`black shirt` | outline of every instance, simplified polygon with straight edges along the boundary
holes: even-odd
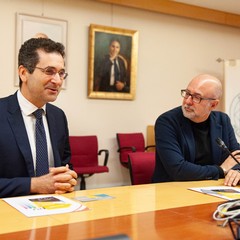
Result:
[[[212,154],[210,138],[209,133],[209,119],[208,119],[205,121],[200,123],[196,123],[192,122],[192,127],[195,140],[195,149],[196,153],[195,158],[195,163],[201,165],[211,165],[213,164],[212,159]]]

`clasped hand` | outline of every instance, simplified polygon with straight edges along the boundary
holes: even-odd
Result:
[[[31,186],[31,193],[52,193],[61,194],[74,191],[74,187],[77,183],[77,175],[75,171],[69,169],[68,165],[65,166],[50,168],[48,174],[39,177],[33,178],[32,177]]]
[[[115,86],[118,91],[122,91],[125,85],[124,83],[120,81],[116,81],[116,82]]]

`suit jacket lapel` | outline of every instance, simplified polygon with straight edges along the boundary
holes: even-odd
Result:
[[[210,116],[210,129],[214,129],[213,130],[211,133],[211,143],[213,151],[212,156],[213,154],[213,162],[216,164],[220,162],[221,158],[221,154],[222,150],[221,148],[217,146],[216,140],[218,137],[222,138],[222,127],[217,121],[214,115],[212,113]]]
[[[55,117],[52,110],[53,109],[49,110],[49,104],[47,104],[46,107],[46,115],[48,123],[49,132],[52,146],[54,160],[55,166],[59,166],[61,165],[59,153],[57,149],[58,149],[57,140],[57,136],[56,123],[57,119],[55,119]]]
[[[183,134],[183,136],[185,139],[188,146],[189,150],[190,159],[188,159],[192,162],[195,162],[195,142],[191,127],[190,120],[188,121],[183,121],[182,124],[183,131],[182,132],[186,134]]]
[[[34,176],[34,171],[33,160],[30,146],[26,130],[22,116],[22,115],[18,102],[17,98],[17,94],[15,93],[14,95],[9,98],[8,115],[8,120],[16,139],[16,141],[23,156],[26,163],[27,169],[29,173],[30,176]]]
[[[222,137],[222,127],[216,120],[215,116],[211,113],[210,118],[210,124],[211,134],[210,138],[212,149],[213,163],[218,164],[221,159],[221,151],[222,151],[220,147],[215,147],[217,143],[216,142],[217,137],[223,138]],[[183,121],[183,122],[182,126],[184,130],[182,131],[186,133],[187,134],[184,134],[185,139],[189,148],[190,158],[191,161],[194,162],[195,154],[195,142],[193,134],[191,130],[191,126],[190,122]]]

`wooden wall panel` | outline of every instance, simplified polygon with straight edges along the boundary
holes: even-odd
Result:
[[[240,27],[240,15],[230,13],[196,6],[172,1],[162,0],[123,0],[94,0],[100,2],[113,4],[121,6],[137,8],[143,10],[152,11],[165,14],[173,15],[198,20],[219,24],[235,27]]]

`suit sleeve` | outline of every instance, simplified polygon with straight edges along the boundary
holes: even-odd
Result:
[[[0,197],[2,198],[7,197],[11,197],[29,195],[30,193],[31,178],[27,177],[22,177],[20,178],[11,178],[13,179],[0,178]]]
[[[70,146],[69,139],[69,133],[67,119],[64,113],[65,129],[65,131],[66,135],[64,145],[64,151],[62,159],[62,164],[64,167],[67,163],[68,164],[70,169],[73,169],[72,163],[70,162],[71,156]]]

